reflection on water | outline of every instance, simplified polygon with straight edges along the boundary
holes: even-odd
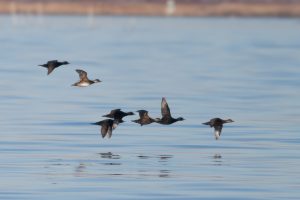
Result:
[[[221,159],[222,158],[221,154],[216,154],[212,157],[215,159]]]
[[[300,189],[299,167],[300,163],[299,146],[300,93],[298,92],[300,83],[300,27],[298,21],[293,19],[176,18],[94,17],[93,29],[89,29],[83,17],[43,17],[44,24],[20,24],[12,26],[6,16],[0,16],[0,59],[1,63],[0,84],[0,124],[0,148],[1,162],[0,199],[28,199],[32,200],[73,199],[107,199],[112,200],[127,199],[207,199],[262,200],[299,199]],[[113,108],[128,110],[147,109],[152,117],[161,115],[160,105],[162,96],[167,98],[174,116],[185,116],[186,120],[181,123],[165,126],[154,124],[140,127],[130,121],[136,118],[131,116],[115,130],[111,139],[103,140],[99,135],[99,129],[89,124],[101,119],[102,114]],[[213,117],[232,118],[237,122],[225,127],[221,139],[216,142],[211,135],[211,130],[200,123]],[[103,83],[85,88],[73,88],[69,86],[78,78],[75,70],[81,66],[93,77],[103,77]],[[50,59],[67,60],[72,64],[60,68],[48,77],[37,65]]]
[[[159,176],[161,178],[169,178],[171,173],[171,171],[169,170],[160,170],[159,173],[160,171]]]
[[[79,165],[75,167],[75,169],[74,176],[77,177],[81,177],[85,176],[86,172],[87,172],[86,169],[86,165],[84,163],[80,163]]]
[[[221,166],[222,164],[222,158],[221,154],[215,154],[213,157],[213,161],[214,165],[216,165]]]
[[[140,155],[136,157],[140,158],[138,159],[149,159],[150,157],[151,156]]]
[[[108,153],[99,153],[101,157],[101,158],[114,159],[120,159],[121,158],[120,155],[114,154],[110,152],[106,152]]]
[[[119,162],[109,162],[112,160],[119,160],[121,158],[120,155],[114,154],[110,152],[106,152],[104,153],[99,153],[101,157],[101,158],[105,159],[105,161],[105,162],[101,164],[106,165],[111,165],[109,166],[116,165],[121,165],[122,163],[118,161]],[[108,161],[107,163],[106,161],[107,159]]]

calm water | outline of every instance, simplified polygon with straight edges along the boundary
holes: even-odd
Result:
[[[300,136],[299,132],[300,114],[300,19],[167,18],[101,17],[97,18],[75,17],[44,17],[36,18],[25,16],[0,16],[0,96],[1,124],[0,141],[0,199],[73,199],[206,199],[210,200],[223,199],[229,200],[300,199]],[[153,117],[160,117],[160,101],[164,95],[167,99],[174,117],[182,116],[187,120],[168,126],[153,124],[141,127],[131,122],[137,115],[125,118],[126,122],[122,124],[114,131],[111,139],[101,139],[98,126],[89,125],[102,119],[102,115],[115,108],[121,108],[127,112],[146,108]],[[200,124],[216,116],[234,119],[235,123],[226,125],[219,141],[214,140],[213,130]],[[69,86],[78,80],[77,68],[87,70],[91,79],[98,78],[104,82],[86,88],[76,88]],[[44,68],[36,66],[52,59],[67,60],[72,64],[57,69],[48,77]]]

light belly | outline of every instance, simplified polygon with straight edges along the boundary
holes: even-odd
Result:
[[[91,85],[88,83],[81,83],[77,86],[84,87]]]
[[[215,131],[215,138],[218,140],[220,137],[220,131]]]

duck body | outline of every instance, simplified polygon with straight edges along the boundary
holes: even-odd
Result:
[[[158,124],[168,125],[172,124],[178,121],[182,121],[185,120],[181,117],[177,118],[163,117],[160,119],[159,118],[154,122],[160,123]]]
[[[108,114],[102,116],[105,117],[111,118],[116,120],[123,121],[122,118],[123,120],[123,117],[130,115],[134,115],[134,113],[132,112],[124,112],[120,110],[122,109],[113,109],[115,110],[110,110],[112,111]]]
[[[48,75],[56,68],[57,68],[62,65],[66,65],[70,63],[66,61],[60,62],[56,60],[50,60],[52,61],[48,61],[46,64],[38,65],[46,68],[47,68],[47,75]]]
[[[220,118],[214,118],[209,121],[202,124],[207,125],[211,126],[209,127],[214,127],[214,131],[215,139],[218,140],[220,138],[223,126],[223,124],[228,123],[235,122],[231,119],[228,119],[224,120]]]
[[[88,72],[84,72],[86,71],[80,69],[76,69],[76,71],[79,75],[80,79],[79,81],[73,84],[72,85],[72,86],[85,87],[86,87],[95,83],[102,82],[99,79],[91,80],[88,78],[87,73]]]
[[[140,118],[136,120],[132,120],[132,122],[134,122],[140,124],[141,126],[150,124],[154,122],[156,122],[156,120],[150,117],[149,118],[148,111],[144,110],[139,110],[137,111],[139,114]]]
[[[175,118],[174,119],[171,115],[170,109],[167,102],[165,98],[163,96],[161,103],[161,110],[162,118],[160,119],[158,118],[154,121],[160,124],[167,125],[173,124],[174,123],[178,121],[182,121],[185,119],[181,117]]]

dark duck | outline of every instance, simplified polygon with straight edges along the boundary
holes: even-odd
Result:
[[[99,79],[91,80],[88,78],[87,74],[88,73],[83,70],[77,69],[76,70],[76,71],[79,75],[80,80],[72,85],[72,86],[85,87],[98,82],[102,82]]]
[[[52,61],[48,61],[46,64],[38,65],[46,68],[47,68],[48,72],[47,73],[48,76],[55,68],[57,68],[62,65],[66,65],[70,63],[66,61],[60,62],[56,60],[50,60]]]
[[[175,118],[174,119],[171,115],[170,109],[165,98],[163,96],[161,103],[161,111],[162,117],[161,119],[157,118],[156,121],[158,123],[166,125],[172,124],[178,121],[182,121],[185,119],[181,117]]]
[[[134,115],[134,113],[132,112],[124,112],[120,110],[122,109],[113,109],[115,110],[110,110],[112,111],[108,114],[102,116],[105,117],[111,118],[116,120],[120,120],[118,121],[122,122],[123,117],[130,115]]]
[[[131,121],[139,124],[142,126],[145,125],[150,124],[156,121],[156,120],[151,118],[150,116],[149,118],[148,111],[144,110],[138,110],[137,113],[138,111],[139,115],[140,118],[136,120],[133,120]]]
[[[209,127],[214,127],[215,140],[216,139],[217,141],[220,137],[222,131],[223,125],[223,124],[228,123],[235,122],[231,119],[227,119],[225,120],[218,118],[214,118],[209,121],[202,124],[207,125],[211,126]]]
[[[111,138],[112,134],[112,132],[118,125],[118,124],[122,122],[123,121],[109,119],[105,119],[105,120],[100,121],[92,124],[96,125],[100,125],[101,127],[101,132],[102,138],[106,137]]]

